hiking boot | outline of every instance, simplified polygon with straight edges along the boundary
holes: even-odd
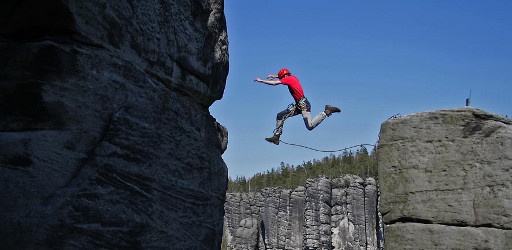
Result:
[[[274,136],[269,138],[265,138],[266,141],[273,143],[277,145],[279,145],[279,140],[280,142],[279,138],[280,136],[276,134]]]
[[[327,116],[329,116],[333,113],[341,112],[342,111],[338,108],[333,106],[327,105],[325,107],[325,111],[324,111]]]

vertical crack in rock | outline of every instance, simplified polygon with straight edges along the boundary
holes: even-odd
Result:
[[[363,185],[363,195],[364,199],[363,208],[365,212],[364,217],[364,228],[365,232],[368,232],[367,226],[368,220],[368,214],[366,213],[367,209],[366,211],[367,204],[366,193],[365,185]],[[365,245],[365,249],[368,249],[368,237],[365,237],[364,241]]]
[[[377,249],[382,250],[380,249],[384,249],[385,236],[384,231],[384,226],[383,217],[380,211],[380,188],[378,188],[377,191],[377,201],[375,209],[376,209],[377,213],[375,214],[377,223]]]

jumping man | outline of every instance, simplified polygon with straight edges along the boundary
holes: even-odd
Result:
[[[257,78],[253,81],[264,83],[270,85],[278,85],[280,84],[287,85],[290,93],[294,99],[296,103],[289,104],[288,108],[278,113],[276,120],[276,128],[273,137],[265,138],[266,141],[279,145],[279,140],[285,120],[290,117],[295,115],[302,114],[307,130],[312,130],[322,122],[325,118],[333,113],[340,112],[340,109],[336,107],[328,105],[325,106],[325,110],[319,114],[313,119],[311,117],[311,106],[304,94],[301,86],[297,77],[293,76],[287,69],[283,68],[278,73],[278,75],[269,75],[265,78],[271,80],[264,80]],[[280,80],[272,80],[276,78]]]

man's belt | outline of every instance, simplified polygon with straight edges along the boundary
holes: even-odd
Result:
[[[300,109],[305,110],[303,109],[308,109],[309,107],[307,105],[307,100],[305,96],[303,96],[296,101],[296,104]]]

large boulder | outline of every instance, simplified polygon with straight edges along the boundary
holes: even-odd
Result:
[[[378,154],[379,174],[381,197],[381,211],[384,216],[387,249],[512,249],[512,119],[469,107],[460,108],[418,113],[390,120],[382,124]]]
[[[21,1],[0,1],[0,165],[0,212],[0,237],[3,247],[10,248],[168,248],[211,249],[220,247],[223,221],[223,208],[227,183],[227,168],[221,157],[227,143],[227,131],[209,114],[208,107],[222,96],[228,69],[227,35],[222,0],[184,1],[85,1],[63,0],[39,1],[35,0]]]

